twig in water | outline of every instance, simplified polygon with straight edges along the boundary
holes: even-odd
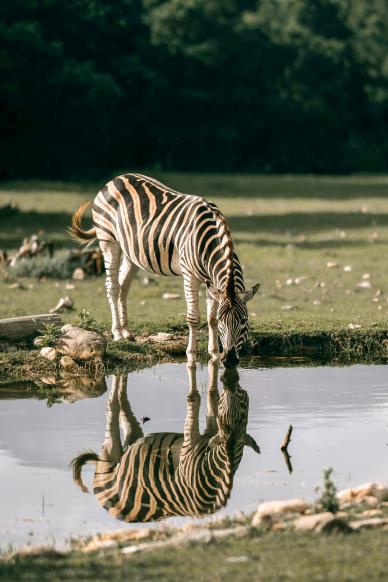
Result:
[[[293,431],[293,426],[291,425],[289,425],[289,427],[285,437],[280,447],[282,452],[283,452],[287,451],[289,443],[290,443],[292,431]]]
[[[293,469],[291,461],[291,458],[288,452],[288,446],[291,440],[291,435],[293,430],[293,426],[289,424],[289,427],[284,439],[280,447],[282,452],[283,453],[287,468],[290,474],[292,473]]]

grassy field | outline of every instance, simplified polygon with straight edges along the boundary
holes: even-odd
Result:
[[[387,532],[369,531],[351,535],[341,534],[328,535],[284,533],[267,533],[259,537],[232,539],[206,545],[191,544],[178,549],[164,549],[125,558],[117,552],[98,553],[91,555],[76,553],[64,558],[33,557],[29,559],[19,559],[10,563],[0,563],[0,580],[24,581],[103,580],[116,581],[129,580],[133,581],[158,580],[173,582],[182,580],[199,581],[281,581],[293,581],[304,582],[321,581],[334,582],[345,581],[386,580],[386,554]]]
[[[201,195],[216,202],[229,220],[238,253],[245,270],[246,285],[262,282],[261,292],[250,303],[250,321],[254,338],[272,337],[272,350],[281,337],[294,336],[294,343],[309,335],[355,337],[365,342],[374,337],[379,345],[385,336],[388,316],[388,276],[385,250],[388,245],[388,176],[315,177],[305,176],[245,176],[165,174],[155,176],[176,189]],[[101,185],[14,182],[1,185],[0,202],[12,201],[17,204],[21,212],[3,222],[0,231],[0,247],[10,251],[19,245],[23,236],[40,231],[60,248],[72,245],[65,232],[70,223],[72,212],[80,203],[93,197]],[[87,309],[99,320],[109,323],[109,310],[106,302],[103,277],[74,283],[76,288],[68,291],[65,280],[23,280],[21,289],[10,289],[8,281],[0,280],[0,318],[42,312],[54,306],[61,296],[71,295],[77,309]],[[181,278],[158,278],[149,286],[142,286],[141,277],[135,282],[129,296],[129,311],[133,329],[165,330],[172,324],[184,327],[184,303]],[[181,293],[180,299],[173,301],[162,300],[165,291]],[[337,265],[329,268],[328,263]]]

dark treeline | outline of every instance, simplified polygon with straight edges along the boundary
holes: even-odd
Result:
[[[318,172],[381,171],[388,169],[388,0],[111,0],[5,0],[0,6],[0,177],[96,178],[124,168],[209,171]]]

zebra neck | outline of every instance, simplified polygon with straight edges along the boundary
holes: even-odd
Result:
[[[222,260],[222,256],[220,254],[219,257],[209,261],[206,266],[207,279],[207,283],[221,292],[226,292],[227,270],[227,265],[226,260]],[[239,260],[235,252],[233,255],[233,282],[235,291],[240,292],[245,291],[245,288],[242,270]]]

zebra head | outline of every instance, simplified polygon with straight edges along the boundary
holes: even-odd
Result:
[[[210,449],[225,443],[233,464],[233,472],[236,471],[241,460],[244,446],[249,446],[260,455],[260,449],[255,441],[246,431],[248,419],[249,399],[247,392],[240,387],[239,382],[239,376],[237,368],[225,370],[225,373],[220,377],[224,388],[219,401],[217,416],[217,424],[218,430],[216,435],[210,439],[209,443]]]
[[[225,368],[229,368],[237,366],[242,346],[247,343],[249,330],[248,321],[248,312],[246,304],[258,291],[260,284],[256,284],[249,291],[237,292],[232,298],[222,293],[213,291],[209,289],[210,295],[219,301],[217,314],[220,348],[222,353],[221,358]]]

